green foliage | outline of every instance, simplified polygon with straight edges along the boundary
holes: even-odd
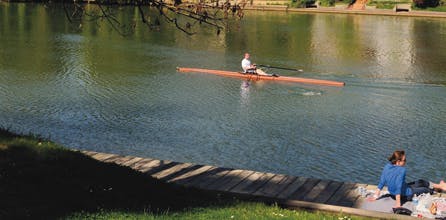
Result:
[[[301,8],[305,8],[309,6],[310,5],[314,5],[316,1],[317,0],[292,0],[291,3],[291,7]]]
[[[320,0],[320,5],[325,7],[334,6],[335,4],[335,0]]]
[[[432,11],[441,12],[446,12],[446,5],[442,5],[444,6],[431,7],[421,8],[416,7],[413,9],[418,10]]]
[[[302,0],[291,0],[290,7],[296,8],[300,8],[304,7],[302,5]]]
[[[414,9],[417,10],[435,11],[440,12],[446,12],[446,0],[414,0]]]
[[[432,7],[436,7],[440,5],[440,0],[413,0],[413,3],[415,7],[422,8]]]

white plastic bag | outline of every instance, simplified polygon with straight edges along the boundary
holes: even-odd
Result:
[[[434,216],[430,211],[430,207],[432,206],[433,201],[433,197],[429,194],[422,194],[417,197],[418,199],[418,203],[415,208],[415,210],[413,214],[420,215],[423,217],[430,218],[435,218],[435,214]]]

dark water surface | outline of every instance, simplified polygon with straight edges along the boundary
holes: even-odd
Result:
[[[401,148],[408,151],[408,179],[423,178],[437,181],[446,177],[446,43],[446,20],[440,19],[345,15],[249,12],[243,20],[232,25],[230,32],[215,36],[215,30],[202,29],[196,36],[188,36],[170,26],[163,26],[160,32],[137,28],[134,36],[121,37],[104,22],[98,26],[86,23],[81,27],[68,23],[61,10],[34,5],[0,3],[0,126],[19,132],[40,134],[71,148],[220,166],[345,181],[376,183],[386,158],[394,149]],[[286,83],[258,82],[248,84],[242,80],[194,73],[186,74],[176,72],[176,66],[199,67],[216,69],[239,70],[241,57],[245,51],[251,52],[253,60],[258,63],[304,69],[304,73],[275,71],[283,75],[335,80],[347,82],[345,88],[333,88]]]

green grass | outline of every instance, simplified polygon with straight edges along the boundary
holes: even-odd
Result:
[[[446,12],[446,5],[444,6],[432,7],[422,8],[414,7],[414,10],[425,11],[429,11],[442,12]]]
[[[275,205],[269,205],[237,197],[233,195],[208,192],[165,183],[126,167],[97,161],[79,152],[70,150],[54,143],[38,137],[17,135],[0,128],[0,219],[152,219],[323,219],[336,219],[343,218],[343,214],[302,211],[294,211],[283,209]]]
[[[241,202],[229,207],[218,207],[198,208],[189,210],[179,213],[166,213],[163,215],[154,215],[150,213],[132,213],[114,212],[84,213],[77,213],[67,218],[68,219],[119,219],[123,216],[130,219],[178,219],[193,220],[226,219],[254,219],[258,220],[279,219],[299,219],[318,220],[322,219],[331,220],[364,219],[366,218],[354,217],[348,215],[319,212],[313,212],[298,210],[300,211],[283,209],[275,205],[269,206],[261,203],[245,202]]]
[[[396,4],[407,3],[411,4],[411,2],[399,1],[398,2],[392,1],[383,1],[377,0],[379,1],[371,1],[366,5],[372,6],[376,6],[377,9],[392,9],[394,8]]]

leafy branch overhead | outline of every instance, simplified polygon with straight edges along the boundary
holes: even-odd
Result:
[[[78,23],[81,28],[83,21],[94,22],[104,21],[113,27],[113,28],[122,35],[126,35],[131,34],[138,22],[136,20],[130,21],[124,21],[119,14],[123,9],[129,9],[137,12],[137,18],[146,26],[151,30],[160,28],[162,21],[170,23],[180,30],[190,35],[194,34],[197,26],[206,25],[215,28],[218,34],[227,27],[228,18],[232,17],[240,19],[244,16],[243,9],[246,4],[245,0],[243,0],[238,3],[233,3],[228,0],[191,0],[191,2],[184,2],[181,0],[106,0],[84,1],[63,0],[63,7],[68,20],[72,23]],[[49,0],[46,4],[51,4]]]

